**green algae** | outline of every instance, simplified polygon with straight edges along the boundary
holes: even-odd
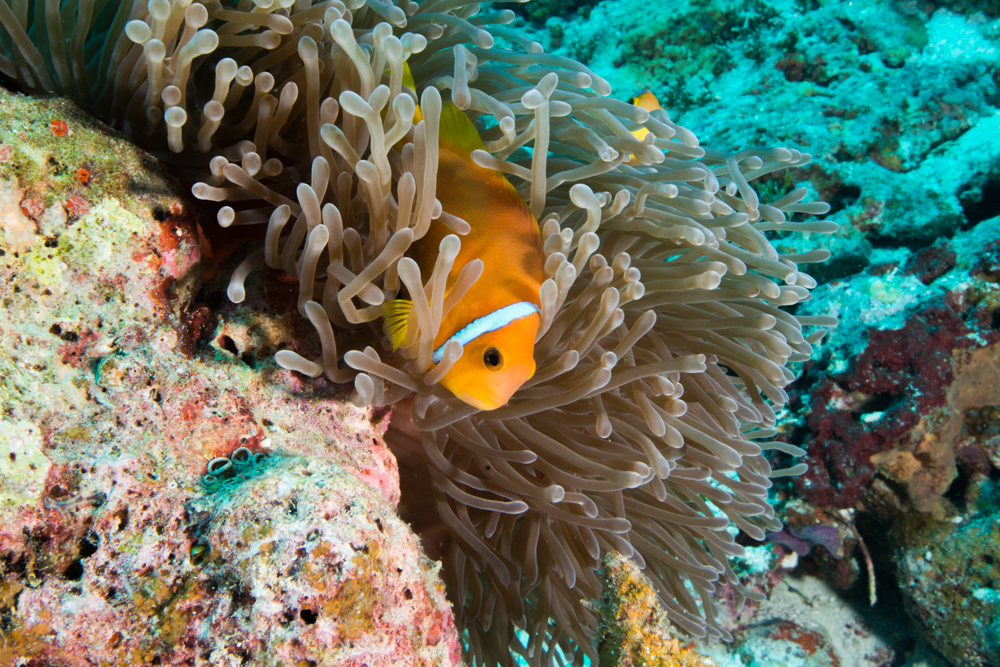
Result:
[[[30,197],[37,200],[46,208],[75,195],[88,202],[108,197],[118,199],[134,198],[138,194],[171,195],[162,185],[170,180],[155,160],[135,149],[125,136],[96,121],[73,103],[63,98],[35,99],[0,90],[0,115],[6,119],[0,134],[0,145],[9,145],[11,149],[0,152],[8,158],[0,162],[0,178],[16,177],[21,186],[31,185]],[[59,135],[60,123],[65,123],[65,134]]]
[[[0,422],[0,479],[4,480],[0,488],[0,506],[17,507],[35,504],[40,501],[45,490],[45,482],[51,463],[44,453],[44,445],[41,432],[37,425],[24,421],[9,421],[5,419]]]
[[[733,55],[728,48],[729,43],[738,39],[753,44],[755,35],[766,29],[778,15],[774,8],[760,0],[752,0],[727,8],[705,0],[690,3],[690,11],[656,19],[632,30],[624,36],[621,62],[641,74],[644,79],[655,83],[653,88],[663,106],[674,111],[709,101],[712,97],[708,89],[702,89],[700,94],[694,93],[688,85],[694,78],[704,76],[716,77],[734,67]],[[762,55],[755,51],[743,55],[756,60]]]

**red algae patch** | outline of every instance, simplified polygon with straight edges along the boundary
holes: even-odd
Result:
[[[49,122],[49,128],[53,135],[57,137],[62,137],[68,135],[68,125],[66,121],[59,119],[54,119]]]

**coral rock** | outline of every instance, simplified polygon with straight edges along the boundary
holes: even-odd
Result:
[[[602,578],[604,590],[597,641],[601,665],[624,667],[658,666],[663,667],[713,667],[714,663],[711,659],[700,656],[694,649],[681,643],[672,630],[651,583],[631,561],[614,552],[605,557]]]
[[[1000,578],[1000,560],[995,556],[1000,548],[1000,512],[994,511],[957,526],[942,524],[929,528],[910,525],[909,545],[898,560],[898,574],[908,610],[920,622],[929,642],[954,664],[975,667],[1000,664],[1000,594],[995,585]]]
[[[5,95],[4,123],[24,124],[27,132],[6,164],[16,178],[0,189],[0,292],[4,308],[0,331],[0,543],[0,665],[341,665],[458,665],[461,646],[435,565],[422,556],[417,539],[394,512],[399,497],[398,470],[381,436],[388,423],[386,411],[357,410],[329,383],[304,384],[293,373],[274,366],[268,347],[289,333],[265,313],[244,311],[241,320],[194,302],[207,248],[186,202],[148,156],[91,124],[64,102],[33,103]],[[70,135],[56,138],[45,121],[56,106]],[[67,217],[63,203],[72,195],[87,196],[87,211]],[[31,195],[46,207],[38,219],[23,215],[19,204]],[[85,148],[92,180],[88,191],[74,176]],[[53,163],[73,169],[45,171]]]

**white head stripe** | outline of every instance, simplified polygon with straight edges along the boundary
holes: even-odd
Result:
[[[476,339],[481,335],[498,329],[518,319],[540,312],[539,308],[530,302],[519,302],[504,307],[475,320],[453,335],[449,340],[456,340],[464,346]],[[432,359],[434,363],[440,363],[443,357],[443,345],[433,352]]]

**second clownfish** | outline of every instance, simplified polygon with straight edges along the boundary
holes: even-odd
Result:
[[[500,172],[474,164],[470,153],[485,147],[475,127],[464,112],[448,101],[442,107],[439,134],[439,161],[436,196],[445,212],[465,220],[472,230],[461,238],[461,249],[447,278],[447,289],[451,290],[463,266],[478,258],[484,265],[482,274],[456,306],[444,316],[433,344],[433,363],[441,362],[445,343],[455,339],[463,345],[463,355],[444,376],[440,383],[460,400],[484,411],[502,407],[535,372],[534,345],[540,322],[539,291],[544,278],[542,243],[538,224],[522,197]],[[441,240],[452,231],[435,219],[426,235],[412,246],[407,254],[416,261],[425,279],[433,270]],[[395,350],[407,336],[407,322],[413,302],[399,298],[383,305],[383,327]]]
[[[654,94],[647,88],[637,93],[630,98],[631,104],[644,109],[649,112],[662,109],[662,107]],[[650,132],[644,126],[632,132],[635,137],[641,141]]]

